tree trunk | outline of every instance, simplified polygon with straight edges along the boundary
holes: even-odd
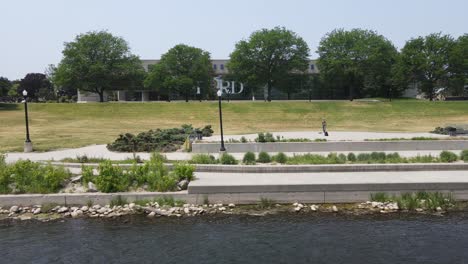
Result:
[[[271,81],[268,81],[268,85],[267,96],[267,101],[270,102],[271,102],[271,95],[272,85]]]
[[[188,102],[189,100],[189,95],[187,92],[185,95],[185,101]]]
[[[287,100],[290,100],[290,92],[287,92]]]
[[[102,90],[100,90],[97,92],[99,96],[100,102],[104,102],[104,91]]]

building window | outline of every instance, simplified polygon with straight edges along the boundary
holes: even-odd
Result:
[[[223,70],[224,70],[224,64],[220,64],[220,69]]]
[[[310,67],[311,70],[314,70],[315,67],[314,64],[311,64]]]
[[[216,70],[217,70],[217,65],[215,64],[213,64],[213,69]]]

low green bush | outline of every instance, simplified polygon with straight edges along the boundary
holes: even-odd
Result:
[[[306,154],[302,155],[294,155],[293,157],[289,157],[287,161],[287,164],[297,165],[300,164],[332,164],[328,158],[324,156],[315,154]]]
[[[11,164],[6,164],[3,156],[0,160],[0,193],[53,193],[58,191],[63,185],[66,179],[70,178],[71,174],[68,170],[61,166],[56,167],[49,164],[45,165],[27,160],[21,160]]]
[[[240,139],[240,142],[243,143],[247,143],[248,141],[243,135]]]
[[[246,152],[244,155],[242,162],[247,165],[254,165],[256,164],[256,160],[255,155],[253,152]]]
[[[287,163],[288,158],[287,158],[286,154],[282,153],[284,152],[280,152],[278,153],[272,157],[272,160],[278,163],[283,164]]]
[[[231,155],[227,153],[223,153],[220,157],[219,159],[221,164],[228,165],[234,165],[238,163],[236,159]]]
[[[130,185],[130,177],[123,170],[120,166],[114,166],[110,160],[108,160],[99,164],[98,170],[100,174],[96,176],[94,181],[98,189],[99,190],[106,193],[117,192],[122,192],[127,190]]]
[[[392,200],[393,199],[386,194],[388,193],[382,192],[379,192],[375,193],[371,193],[371,201],[382,202],[387,202]]]
[[[463,162],[468,162],[468,150],[463,150],[460,155],[461,160],[465,161]]]
[[[351,152],[349,154],[348,152],[347,159],[347,160],[351,162],[355,162],[357,159],[355,154]]]
[[[218,162],[213,155],[203,154],[196,154],[192,156],[192,157],[188,162],[191,164],[214,164],[218,163]]]
[[[260,209],[268,209],[272,207],[275,203],[275,201],[271,199],[267,198],[261,197],[259,203],[258,201],[257,207]]]
[[[198,129],[193,128],[192,125],[182,125],[182,128],[161,129],[151,130],[134,135],[130,133],[121,134],[113,143],[107,145],[107,148],[112,151],[127,152],[150,152],[154,151],[163,152],[170,152],[178,150],[184,143],[187,137],[200,133],[204,136],[211,136],[213,132],[210,125],[206,126],[202,129],[196,128]]]
[[[417,155],[419,156],[407,158],[406,161],[409,163],[427,163],[440,162],[439,158],[435,157],[434,157],[431,155],[425,155],[421,156]]]
[[[454,162],[458,160],[458,156],[454,153],[449,151],[442,151],[440,154],[440,160],[443,162],[450,162],[448,163]]]
[[[454,201],[451,194],[445,194],[438,192],[427,192],[422,191],[415,193],[405,193],[398,197],[393,198],[397,203],[399,208],[403,210],[413,210],[417,208],[436,210],[439,207],[446,209],[453,205]]]
[[[194,175],[195,167],[192,165],[185,163],[176,163],[175,165],[174,163],[174,167],[173,171],[178,180],[178,181],[185,180],[190,181],[194,180]]]
[[[8,171],[8,168],[6,164],[5,157],[3,154],[0,154],[0,194],[3,194],[10,193],[10,190],[11,191],[9,187],[10,181],[10,175]]]
[[[93,182],[94,175],[93,172],[93,167],[89,166],[82,165],[81,170],[82,172],[82,176],[81,181],[84,186],[87,186],[88,182]]]
[[[272,133],[267,132],[267,133],[260,132],[262,133],[258,133],[258,135],[256,139],[255,138],[255,142],[263,143],[270,142],[276,142],[276,140],[273,136]]]
[[[257,162],[263,163],[267,163],[271,162],[271,158],[269,154],[267,152],[263,152],[263,151],[259,153],[258,157]]]

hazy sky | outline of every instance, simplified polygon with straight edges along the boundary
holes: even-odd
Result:
[[[372,29],[387,37],[400,49],[409,38],[436,32],[442,32],[456,37],[468,31],[468,0],[381,0],[291,0],[287,1],[271,0],[233,0],[229,1],[199,0],[156,0],[152,1],[140,0],[127,1],[117,0],[0,0],[0,75],[12,79],[22,78],[28,72],[44,72],[48,64],[57,64],[62,56],[63,43],[72,41],[77,34],[95,30],[105,29],[116,35],[123,37],[129,42],[133,53],[138,55],[143,59],[157,59],[171,47],[180,43],[192,45],[209,51],[214,59],[228,58],[236,42],[249,36],[255,30],[277,26],[283,26],[301,35],[310,46],[312,58],[316,58],[315,52],[320,39],[328,32],[336,28],[357,28]]]

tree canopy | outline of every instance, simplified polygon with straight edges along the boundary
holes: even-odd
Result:
[[[450,71],[449,87],[454,95],[463,95],[465,91],[464,92],[464,88],[468,83],[468,34],[464,34],[457,39],[454,44],[449,54],[449,66],[448,70]]]
[[[271,102],[271,91],[273,87],[290,74],[304,72],[308,66],[309,49],[305,41],[295,33],[282,27],[276,27],[272,29],[263,29],[252,33],[248,40],[242,40],[237,43],[234,50],[230,56],[230,60],[227,66],[231,74],[241,81],[253,87],[263,85],[267,85],[267,100]]]
[[[169,98],[171,93],[177,93],[183,96],[187,102],[194,93],[199,86],[201,94],[206,96],[209,90],[214,73],[212,67],[210,56],[208,52],[201,49],[182,44],[175,46],[162,56],[160,62],[152,67],[145,81],[145,87],[152,88],[165,95]]]
[[[0,96],[4,96],[8,95],[8,91],[9,91],[12,85],[12,83],[7,79],[9,78],[1,77],[0,78]]]
[[[436,88],[446,86],[448,83],[450,75],[449,70],[450,66],[449,54],[454,45],[454,41],[452,37],[438,33],[434,33],[424,37],[419,37],[408,41],[401,51],[401,59],[399,65],[400,71],[406,73],[404,77],[408,82],[414,82],[419,84],[419,90],[422,92],[431,100],[435,97]]]
[[[123,38],[114,36],[110,33],[106,31],[95,31],[84,34],[79,34],[74,41],[66,43],[63,52],[63,58],[52,75],[55,83],[61,86],[75,88],[83,91],[96,93],[100,96],[100,101],[104,102],[104,91],[115,90],[129,90],[135,88],[142,87],[142,83],[145,73],[139,57],[132,54],[127,43]]]
[[[352,100],[357,96],[387,96],[389,87],[391,83],[390,79],[392,66],[397,56],[397,51],[391,42],[384,37],[371,30],[353,29],[349,31],[342,29],[337,29],[325,35],[320,42],[318,50],[319,57],[318,62],[320,72],[326,83],[337,86],[344,89],[343,94]]]
[[[48,79],[46,75],[41,73],[28,73],[24,78],[20,80],[19,86],[17,88],[17,94],[22,95],[22,91],[25,90],[28,92],[28,98],[35,101],[44,100],[46,101],[55,99],[55,94],[54,89],[52,83]]]

